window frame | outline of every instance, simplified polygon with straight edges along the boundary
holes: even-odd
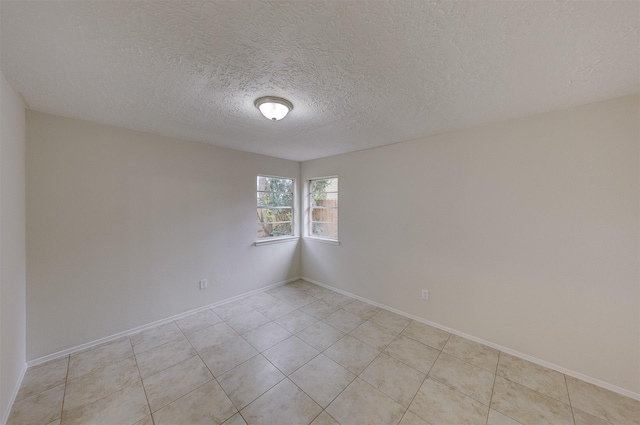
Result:
[[[312,228],[313,224],[313,211],[314,209],[311,198],[313,192],[312,189],[312,185],[314,181],[331,179],[336,179],[338,182],[338,188],[336,192],[330,192],[336,194],[339,201],[339,175],[330,175],[332,176],[315,177],[306,179],[305,196],[306,215],[305,226],[305,237],[316,241],[340,245],[339,235],[339,219],[337,219],[335,223],[336,229],[336,237],[330,237],[313,234]],[[339,202],[334,210],[339,211]]]
[[[296,220],[295,216],[296,212],[297,188],[296,178],[291,177],[268,175],[270,174],[256,174],[256,178],[255,182],[254,191],[256,195],[256,209],[260,207],[258,203],[258,193],[278,193],[276,192],[262,191],[258,190],[257,183],[260,178],[265,178],[286,180],[290,180],[292,183],[292,189],[291,193],[292,197],[291,212],[291,235],[269,236],[259,238],[256,232],[254,245],[258,246],[258,245],[282,242],[298,239],[296,232]],[[260,226],[261,222],[258,221],[255,223]]]

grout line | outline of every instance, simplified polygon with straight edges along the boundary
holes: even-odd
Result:
[[[155,422],[153,418],[153,412],[152,412],[149,400],[147,393],[146,387],[145,387],[143,378],[142,378],[136,355],[134,353],[134,361],[136,362],[136,366],[140,378],[140,382],[146,399],[149,410],[149,414],[152,419],[152,423],[156,423]],[[129,337],[129,341],[132,347],[132,352],[133,350],[133,346],[131,342]]]
[[[66,398],[66,392],[68,379],[70,368],[70,356],[71,355],[67,356],[67,374],[66,372],[64,383],[65,387],[63,393],[63,399],[61,404],[60,415],[60,420],[62,423],[62,418],[64,410],[64,402]]]
[[[496,363],[496,370],[494,374],[494,378],[493,383],[491,390],[491,394],[489,402],[489,409],[487,419],[487,425],[488,425],[489,417],[491,409],[491,406],[493,398],[497,376],[497,370],[498,364],[499,366],[501,352],[499,350],[498,352],[498,360]]]
[[[565,383],[565,387],[567,391],[568,401],[569,399],[569,405],[571,412],[572,417],[574,424],[575,425],[576,423],[576,421],[574,411],[571,400],[571,398],[570,394],[568,390],[568,386],[567,379],[565,374],[563,374],[564,381]]]
[[[442,353],[442,350],[438,350],[440,351],[438,355],[434,361],[429,369],[429,370],[425,375],[425,377],[422,382],[418,390],[411,400],[408,407],[407,406],[407,411],[409,411],[409,408],[414,401],[421,389],[424,384],[429,377],[431,370],[439,358],[441,353]],[[423,417],[414,412],[411,412],[422,419],[426,421]],[[406,411],[405,414],[406,416]]]

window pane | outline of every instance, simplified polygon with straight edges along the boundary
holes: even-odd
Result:
[[[317,209],[313,208],[312,211],[312,222],[317,222],[338,223],[338,209]]]
[[[279,224],[269,223],[259,224],[257,228],[257,232],[258,238],[285,236],[293,235],[291,221],[286,223],[277,223]]]
[[[311,229],[312,235],[336,239],[338,235],[337,228],[337,223],[325,223],[311,222]]]
[[[338,207],[338,193],[331,193],[315,192],[311,194],[311,206],[313,207],[317,206],[328,207]]]
[[[258,206],[286,206],[293,207],[293,193],[269,192],[257,192],[257,202]]]
[[[338,192],[338,178],[330,178],[326,179],[311,180],[311,193]]]
[[[276,222],[285,222],[283,221],[291,222],[293,214],[292,213],[292,209],[287,207],[288,208],[257,208],[258,223]]]
[[[257,218],[258,226],[257,239],[262,238],[289,235],[293,235],[294,179],[263,176],[257,176]]]
[[[293,179],[286,179],[261,176],[257,176],[257,190],[260,191],[282,192],[286,192],[293,193]]]
[[[309,234],[313,236],[319,236],[333,239],[337,239],[338,235],[338,177],[330,178],[310,180],[309,189],[309,202],[310,206],[309,229]]]

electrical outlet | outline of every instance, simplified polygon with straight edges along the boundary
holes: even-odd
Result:
[[[207,279],[203,279],[199,281],[199,287],[202,291],[202,289],[206,289],[208,286],[208,281]]]
[[[425,289],[423,289],[421,293],[421,296],[423,300],[429,300],[429,291]]]

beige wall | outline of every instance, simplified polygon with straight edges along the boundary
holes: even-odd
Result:
[[[16,391],[25,363],[26,326],[25,293],[26,280],[25,273],[25,108],[21,99],[8,83],[0,72],[0,424],[7,417],[10,402]]]
[[[640,394],[640,314],[639,187],[640,101],[637,95],[470,130],[302,163],[302,179],[338,174],[340,190],[340,246],[304,240],[301,270],[307,277],[505,347]],[[420,300],[420,289],[430,289],[431,301]]]
[[[27,359],[31,360],[291,278],[300,275],[299,242],[290,242],[254,247],[257,229],[255,186],[257,173],[299,178],[300,163],[184,141],[30,111],[27,118]],[[209,278],[209,289],[198,290],[198,280]]]

